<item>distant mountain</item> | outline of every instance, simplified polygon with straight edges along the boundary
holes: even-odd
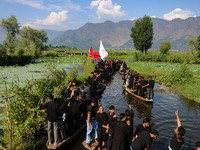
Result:
[[[48,43],[49,43],[54,39],[64,33],[64,31],[60,31],[50,30],[45,29],[46,34],[47,32],[47,36],[49,39]]]
[[[129,48],[133,48],[133,42],[130,36],[131,32],[131,28],[135,25],[136,20],[132,21],[123,21],[116,23],[109,21],[102,23],[88,23],[76,30],[70,30],[65,32],[50,42],[53,45],[59,45],[74,46],[80,48],[84,48],[88,49],[91,46],[97,50],[99,46],[99,41],[102,40],[104,45],[107,49],[112,48],[116,49],[119,48],[124,49]],[[191,17],[185,20],[181,19],[176,19],[169,21],[163,19],[157,18],[152,18],[154,31],[154,36],[152,49],[158,50],[160,46],[163,41],[171,41],[172,45],[172,49],[177,50],[188,50],[187,41],[188,37],[200,35],[200,17]]]
[[[64,33],[64,31],[60,31],[48,30],[45,29],[45,31],[47,34],[47,36],[49,39],[48,43],[57,37]],[[0,27],[0,44],[1,42],[2,44],[5,39],[5,33],[4,29]]]

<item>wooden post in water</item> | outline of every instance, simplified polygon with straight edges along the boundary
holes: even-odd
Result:
[[[8,118],[9,126],[8,124],[9,136],[9,149],[12,150],[12,126],[11,121],[9,117],[8,106],[8,98],[7,87],[6,80],[5,82],[5,100],[6,110]]]

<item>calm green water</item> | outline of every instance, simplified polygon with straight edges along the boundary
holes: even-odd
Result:
[[[56,57],[54,58],[44,58],[36,60],[36,63],[29,64],[24,66],[0,66],[0,130],[2,127],[2,123],[1,121],[4,116],[3,113],[4,100],[2,94],[4,94],[5,84],[6,81],[8,87],[14,83],[15,82],[20,85],[24,85],[27,80],[38,79],[45,77],[49,72],[49,68],[63,69],[67,72],[74,68],[80,68],[84,60],[76,57]]]

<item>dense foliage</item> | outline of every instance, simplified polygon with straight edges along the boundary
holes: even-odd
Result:
[[[171,42],[167,41],[163,42],[162,43],[159,50],[162,55],[168,54],[170,49],[171,49]]]
[[[41,52],[47,48],[44,44],[48,41],[47,35],[44,30],[38,31],[40,30],[33,29],[29,27],[23,27],[21,30],[19,24],[15,16],[12,15],[12,16],[6,19],[2,19],[0,22],[0,26],[6,31],[6,38],[3,44],[4,45],[0,45],[0,55],[1,53],[0,65],[13,65],[17,64],[22,65],[26,63],[30,63],[33,58],[37,58],[40,56]]]
[[[46,121],[46,115],[42,111],[38,110],[39,103],[41,98],[47,99],[50,94],[53,94],[56,99],[57,97],[61,105],[67,97],[67,92],[66,88],[68,85],[69,81],[73,81],[77,83],[81,83],[88,77],[88,73],[84,69],[83,74],[78,74],[78,68],[71,70],[71,72],[67,73],[63,70],[59,70],[51,69],[49,74],[44,78],[36,80],[27,81],[26,86],[21,86],[17,84],[17,82],[10,87],[8,92],[9,94],[8,107],[7,111],[9,115],[6,116],[4,120],[4,131],[5,135],[4,138],[4,142],[9,148],[9,133],[13,134],[12,135],[12,149],[38,149],[38,146],[45,143],[47,135],[46,128],[47,128]],[[93,72],[94,66],[89,59],[84,62]],[[10,133],[7,127],[9,124],[7,117],[9,117],[11,121],[12,130]]]
[[[150,49],[153,43],[152,41],[153,39],[153,22],[152,22],[150,17],[145,15],[141,20],[139,19],[136,21],[134,27],[132,27],[131,32],[132,32],[130,36],[133,38],[134,45],[137,50],[139,50],[145,54],[148,49]]]

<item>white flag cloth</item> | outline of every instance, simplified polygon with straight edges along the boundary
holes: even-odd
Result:
[[[101,58],[104,62],[105,57],[109,56],[108,55],[108,54],[105,50],[104,46],[103,45],[101,40],[100,42],[99,53],[101,57]]]

